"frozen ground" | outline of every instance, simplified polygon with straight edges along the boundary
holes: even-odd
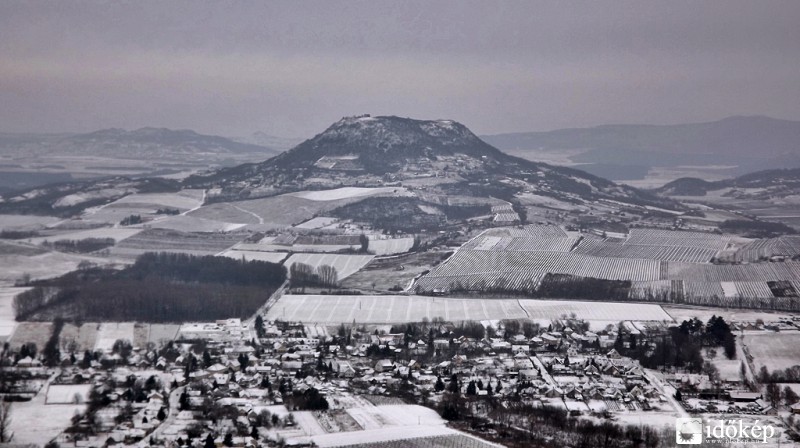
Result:
[[[115,341],[119,339],[126,340],[133,343],[134,339],[134,323],[130,322],[121,322],[119,323],[101,323],[95,347],[95,350],[106,351],[111,351]]]
[[[381,187],[377,188],[355,187],[345,187],[337,189],[314,191],[305,191],[292,194],[305,199],[316,201],[327,201],[370,196],[380,194],[404,191],[402,187]]]
[[[15,315],[13,307],[13,298],[18,294],[30,288],[16,288],[8,284],[0,284],[0,341],[7,341],[13,333],[16,326]]]
[[[59,434],[70,425],[72,417],[76,414],[85,412],[86,404],[69,404],[45,405],[46,386],[29,402],[13,402],[11,408],[11,420],[10,429],[14,434],[13,442],[18,445],[31,444],[38,446],[43,446]]]
[[[51,384],[46,391],[46,405],[65,404],[78,404],[85,403],[88,399],[92,386],[91,384],[65,385],[55,385]]]
[[[753,363],[756,375],[762,366],[766,366],[770,372],[779,369],[785,369],[796,365],[800,365],[800,333],[795,332],[793,333],[784,332],[778,333],[764,332],[764,334],[747,334],[743,335],[742,343],[745,345],[749,353],[753,358]]]

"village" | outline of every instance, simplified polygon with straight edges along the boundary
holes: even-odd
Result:
[[[56,433],[49,446],[105,446],[110,444],[184,446],[348,446],[366,437],[370,442],[400,440],[416,437],[486,437],[494,441],[502,440],[507,428],[524,427],[525,414],[514,410],[532,408],[561,410],[571,418],[599,419],[621,423],[644,422],[652,426],[669,425],[674,417],[725,412],[779,418],[778,413],[800,413],[797,396],[779,395],[778,403],[761,393],[752,372],[743,372],[738,381],[705,366],[701,373],[677,368],[644,369],[638,361],[622,354],[638,346],[653,351],[668,329],[665,325],[626,321],[592,332],[585,321],[565,316],[544,327],[530,321],[446,322],[441,319],[394,326],[357,325],[333,327],[277,321],[269,323],[259,316],[250,322],[237,319],[182,325],[177,339],[159,346],[132,347],[129,341],[118,340],[106,351],[60,354],[56,367],[43,367],[44,354],[25,344],[14,354],[6,345],[2,374],[5,390],[53,409],[77,409],[66,428]],[[797,331],[795,320],[736,324],[733,331]]]

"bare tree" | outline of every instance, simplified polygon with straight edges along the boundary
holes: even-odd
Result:
[[[5,396],[0,396],[0,443],[6,443],[10,441],[12,437],[12,433],[11,435],[9,429],[11,423],[10,412],[10,408],[11,404],[5,400]]]

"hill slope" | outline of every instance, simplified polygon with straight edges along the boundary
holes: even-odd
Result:
[[[635,204],[655,205],[675,208],[677,204],[627,186],[622,186],[579,170],[532,162],[508,155],[480,139],[465,126],[452,120],[419,120],[389,116],[373,117],[345,117],[321,133],[290,150],[264,162],[239,166],[187,179],[187,184],[196,187],[216,187],[219,194],[211,200],[222,201],[271,195],[304,189],[349,186],[375,186],[398,182],[424,183],[430,191],[474,195],[482,188],[494,196],[509,200],[517,193],[529,192],[580,201],[606,199]]]
[[[589,128],[564,129],[546,132],[530,132],[482,136],[487,142],[503,150],[538,150],[579,149],[585,152],[571,159],[576,162],[630,165],[671,166],[687,164],[738,164],[751,171],[759,169],[797,166],[800,155],[800,122],[783,120],[760,116],[735,116],[713,122],[662,126],[652,125],[608,125]]]

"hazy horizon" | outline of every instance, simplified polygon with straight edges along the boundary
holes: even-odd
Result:
[[[800,26],[800,2],[598,2],[584,3],[490,2],[348,2],[270,2],[266,4],[173,2],[106,3],[7,2],[0,5],[0,132],[83,133],[106,128],[166,127],[227,136],[245,136],[257,131],[280,137],[308,138],[343,116],[361,114],[405,116],[424,119],[449,118],[463,123],[479,135],[589,127],[608,124],[674,124],[715,121],[733,115],[763,115],[786,120],[800,120]]]

